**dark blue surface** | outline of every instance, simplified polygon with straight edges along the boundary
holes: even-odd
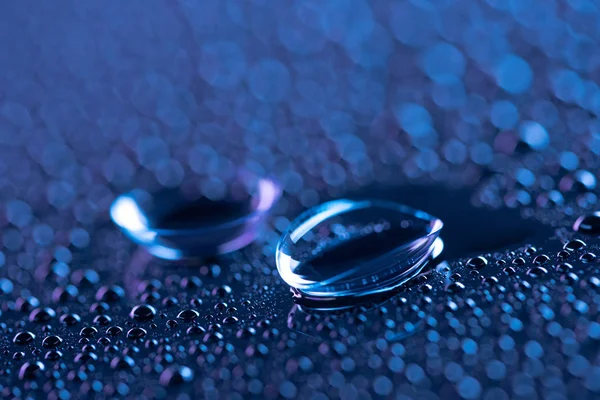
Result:
[[[600,50],[600,8],[589,0],[443,0],[365,1],[355,0],[51,1],[0,1],[0,398],[247,398],[440,399],[597,398],[600,391],[598,237],[572,230],[576,218],[597,211],[600,140]],[[342,313],[309,313],[298,308],[275,268],[274,253],[279,236],[299,213],[322,202],[343,197],[393,199],[438,216],[446,223],[444,263],[414,279],[384,304],[364,305]],[[241,251],[189,265],[171,265],[153,259],[129,241],[109,220],[109,206],[116,197],[135,188],[197,190],[216,201],[225,197],[227,185],[240,168],[279,179],[284,191],[258,241]]]

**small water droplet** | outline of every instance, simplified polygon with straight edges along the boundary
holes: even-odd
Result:
[[[542,265],[548,262],[550,259],[547,255],[543,254],[540,254],[533,259],[533,262],[538,265]]]
[[[81,318],[76,314],[65,314],[60,317],[60,322],[68,326],[72,326],[80,322]]]
[[[195,310],[191,309],[187,309],[182,311],[176,317],[180,319],[187,322],[191,321],[199,317],[199,313]]]
[[[537,266],[532,268],[527,271],[527,275],[533,277],[533,278],[537,278],[542,276],[548,273],[548,271],[546,268],[539,266]]]
[[[566,250],[571,251],[575,251],[583,248],[586,247],[586,243],[579,239],[574,239],[564,244],[563,248]]]
[[[87,338],[91,337],[98,333],[98,330],[94,327],[85,327],[80,331],[80,335]]]
[[[106,334],[110,335],[111,336],[117,336],[121,334],[122,334],[123,330],[121,327],[117,326],[111,326],[106,330]]]
[[[39,361],[34,362],[27,362],[23,364],[19,370],[18,377],[21,380],[30,379],[34,379],[38,377],[45,369],[45,365]]]
[[[213,296],[224,297],[232,293],[232,288],[227,285],[222,285],[217,287],[215,287],[212,291],[211,295],[212,294]]]
[[[526,260],[522,257],[518,257],[512,260],[512,264],[516,265],[521,266],[526,264]]]
[[[597,258],[597,255],[594,253],[590,252],[586,252],[580,256],[580,260],[585,263],[592,263],[596,262]]]
[[[567,263],[562,263],[558,265],[557,264],[556,269],[557,271],[565,273],[570,271],[574,268],[573,267],[571,264]]]
[[[478,256],[468,260],[466,266],[472,269],[481,269],[488,265],[488,260],[484,257],[482,256]]]
[[[172,366],[167,368],[162,372],[160,376],[159,381],[161,385],[166,387],[179,385],[184,383],[191,382],[194,377],[194,373],[190,368],[183,366],[180,367],[176,366]]]
[[[132,339],[132,340],[139,339],[143,337],[148,333],[145,329],[138,327],[134,327],[127,332],[127,338]]]
[[[507,275],[514,275],[516,272],[515,268],[511,267],[505,267],[503,270],[503,272]]]
[[[52,335],[43,339],[42,344],[42,346],[49,348],[55,347],[59,345],[63,342],[62,338],[56,335]]]
[[[23,345],[30,343],[35,339],[36,335],[31,332],[27,331],[23,331],[25,332],[20,332],[15,335],[13,339],[14,344]]]
[[[194,335],[203,335],[206,333],[206,329],[198,325],[191,325],[186,331],[187,334],[191,336]]]
[[[239,320],[237,317],[233,316],[227,316],[229,317],[225,317],[222,322],[224,323],[222,324],[234,324],[238,322]]]
[[[94,324],[104,326],[104,325],[108,325],[111,321],[112,323],[112,319],[110,316],[106,315],[98,315],[93,319]]]
[[[39,323],[47,322],[56,316],[56,313],[52,308],[46,307],[42,308],[37,308],[32,311],[29,316],[29,321]]]
[[[149,305],[146,304],[142,305],[138,305],[132,308],[129,314],[130,318],[140,321],[147,321],[151,320],[155,317],[156,313],[156,309]]]

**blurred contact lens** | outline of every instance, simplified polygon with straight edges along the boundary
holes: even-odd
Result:
[[[262,222],[280,195],[280,188],[275,181],[245,173],[241,173],[233,180],[227,184],[224,195],[207,197],[201,190],[167,189],[153,192],[137,189],[120,196],[113,202],[110,211],[111,219],[130,239],[144,247],[153,255],[161,259],[176,260],[207,257],[231,252],[246,246],[255,239]]]
[[[439,255],[443,248],[443,243],[439,237],[443,224],[441,220],[425,212],[392,202],[375,200],[352,201],[343,199],[325,203],[307,211],[299,216],[284,233],[279,242],[276,254],[277,267],[282,278],[298,293],[313,298],[339,298],[372,295],[396,288],[418,274],[428,262]]]

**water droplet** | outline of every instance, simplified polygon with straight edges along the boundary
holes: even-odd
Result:
[[[46,360],[53,361],[59,360],[62,357],[63,353],[57,350],[51,350],[47,352],[44,357]]]
[[[89,362],[97,361],[98,360],[98,356],[94,353],[90,352],[80,352],[82,353],[78,353],[73,360],[77,363],[85,364]]]
[[[156,310],[153,306],[147,305],[137,305],[131,310],[129,314],[130,318],[140,321],[148,321],[154,318],[156,314]]]
[[[187,322],[191,321],[199,317],[199,313],[195,310],[191,309],[187,309],[182,311],[176,316],[180,319]]]
[[[288,284],[302,293],[316,298],[325,297],[363,296],[392,289],[412,278],[434,257],[440,254],[443,245],[438,235],[443,226],[442,221],[426,213],[395,203],[384,201],[365,201],[337,200],[320,205],[300,215],[290,226],[279,241],[276,254],[277,267],[281,276]]]
[[[187,334],[190,335],[203,335],[206,333],[206,329],[198,325],[191,325],[186,331]]]
[[[35,339],[36,335],[31,332],[27,331],[23,331],[25,332],[20,332],[15,335],[13,339],[14,344],[23,345],[27,344],[31,342]]]
[[[34,362],[27,362],[23,364],[19,370],[18,378],[21,380],[30,379],[34,379],[38,377],[45,369],[45,367],[43,363],[39,361]]]
[[[513,275],[517,272],[516,271],[513,267],[505,267],[503,270],[503,272],[507,275]]]
[[[229,317],[225,317],[222,322],[224,323],[222,324],[234,324],[238,322],[239,320],[237,317],[233,316],[227,316]]]
[[[114,369],[123,370],[132,368],[136,365],[135,364],[134,360],[130,357],[125,355],[120,357],[115,357],[111,360],[110,365],[112,369]]]
[[[95,298],[98,302],[102,302],[113,303],[120,301],[125,295],[124,289],[117,285],[110,286],[104,286],[97,290]]]
[[[580,233],[584,234],[593,235],[600,235],[600,212],[596,212],[589,215],[581,216],[576,220],[573,226],[573,230]]]
[[[72,326],[80,322],[81,318],[76,314],[65,314],[60,317],[60,322],[68,326]]]
[[[464,289],[465,291],[465,285],[460,282],[453,282],[446,286],[446,291],[450,293],[458,293],[463,291]]]
[[[213,296],[224,297],[232,293],[232,288],[227,285],[222,285],[217,287],[216,287],[212,290],[212,294]]]
[[[578,250],[583,248],[586,247],[586,243],[581,240],[577,239],[575,239],[566,243],[563,247],[565,250],[572,251]]]
[[[173,386],[192,381],[194,377],[193,371],[189,368],[184,366],[180,367],[176,366],[171,366],[164,370],[161,374],[159,380],[160,384],[166,387]]]
[[[488,263],[488,261],[485,257],[481,256],[480,256],[469,259],[467,262],[467,266],[470,268],[475,269],[481,269],[485,267]]]
[[[565,282],[569,284],[573,284],[579,281],[579,276],[574,273],[570,272],[569,273],[563,274],[560,279],[563,282]]]
[[[85,327],[80,331],[80,335],[87,338],[91,337],[98,333],[98,330],[94,327]]]
[[[48,321],[55,317],[56,315],[55,311],[51,308],[47,307],[43,308],[37,308],[32,311],[29,316],[29,321],[39,323],[47,322]]]
[[[167,327],[171,329],[176,327],[178,326],[178,322],[176,320],[170,319],[166,322]]]
[[[596,261],[597,259],[597,255],[588,251],[580,256],[580,260],[585,263],[592,263]]]
[[[127,332],[127,338],[135,340],[144,337],[147,333],[148,332],[144,329],[139,327],[134,327]]]
[[[39,299],[33,296],[28,296],[26,297],[19,297],[15,302],[15,306],[16,310],[23,312],[27,312],[39,306],[40,304]]]
[[[522,257],[518,257],[512,260],[512,264],[516,265],[521,266],[526,264],[526,260]]]
[[[573,267],[571,264],[567,263],[562,263],[558,265],[557,264],[556,269],[557,271],[565,273],[570,271],[574,268]]]
[[[255,239],[258,228],[279,197],[280,188],[273,180],[257,177],[248,173],[240,173],[235,180],[228,184],[222,183],[224,190],[212,190],[206,193],[183,189],[165,190],[152,194],[142,190],[136,190],[119,196],[112,205],[110,211],[112,220],[130,239],[143,246],[156,257],[173,260],[209,256],[231,252],[247,245]]]
[[[117,326],[112,326],[107,329],[106,334],[110,335],[111,336],[117,336],[121,334],[122,334],[123,330],[121,327]]]
[[[59,345],[63,342],[62,338],[56,335],[52,335],[43,339],[42,344],[42,346],[49,348],[55,347]]]
[[[527,275],[532,276],[530,277],[536,278],[540,277],[548,273],[548,271],[546,268],[539,266],[537,266],[532,268],[527,271]]]
[[[111,321],[112,323],[112,319],[110,316],[106,315],[98,315],[93,319],[94,324],[104,326],[104,325],[108,325]]]

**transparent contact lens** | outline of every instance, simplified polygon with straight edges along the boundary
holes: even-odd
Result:
[[[154,192],[137,189],[120,196],[111,204],[110,214],[113,221],[130,239],[144,247],[153,255],[161,259],[176,260],[207,257],[232,252],[245,246],[255,240],[262,222],[279,197],[281,189],[275,181],[246,173],[242,173],[225,185],[218,195],[212,194],[208,196],[200,190],[190,190],[190,186],[174,189],[165,189]]]
[[[294,220],[279,241],[276,253],[278,271],[285,282],[298,292],[308,297],[325,299],[373,295],[394,289],[418,274],[428,262],[439,255],[444,247],[439,235],[443,225],[441,220],[425,212],[392,202],[377,200],[356,201],[343,199],[325,203],[307,211]]]

